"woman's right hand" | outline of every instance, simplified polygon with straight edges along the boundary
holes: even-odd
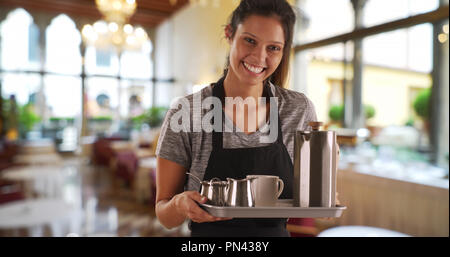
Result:
[[[175,195],[173,198],[175,205],[177,211],[181,214],[188,218],[197,223],[210,222],[225,220],[228,220],[232,218],[225,218],[215,217],[211,215],[207,212],[202,209],[197,203],[203,204],[207,201],[207,197],[201,196],[199,192],[193,191],[185,191],[185,192]]]

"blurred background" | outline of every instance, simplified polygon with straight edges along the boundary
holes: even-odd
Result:
[[[186,224],[170,231],[161,226],[154,215],[155,187],[155,149],[161,123],[172,99],[200,90],[221,77],[229,48],[222,32],[233,9],[239,4],[237,0],[0,0],[0,236],[189,236]],[[293,235],[316,236],[339,228],[338,235],[372,235],[449,236],[449,198],[448,164],[449,156],[449,89],[448,0],[290,0],[298,9],[289,83],[286,87],[305,94],[314,102],[319,120],[324,122],[326,129],[336,130],[341,150],[337,186],[341,204],[348,206],[342,217],[335,219],[312,219],[305,222],[293,222]]]

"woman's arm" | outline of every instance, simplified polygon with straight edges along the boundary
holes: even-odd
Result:
[[[184,191],[184,184],[186,176],[186,168],[174,162],[158,157],[157,160],[157,174],[156,179],[157,187],[155,212],[159,220],[165,227],[170,228],[176,227],[182,224],[187,217],[196,222],[209,222],[225,219],[214,217],[212,216],[198,206],[196,202],[201,203],[206,203],[206,198],[202,197],[197,191]]]

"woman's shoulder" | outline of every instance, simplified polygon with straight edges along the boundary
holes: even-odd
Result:
[[[303,93],[289,89],[280,87],[272,84],[270,84],[273,89],[272,89],[274,92],[274,96],[280,98],[278,102],[283,105],[284,105],[290,109],[313,110],[314,110],[314,106],[311,100]]]
[[[195,104],[200,104],[201,107],[201,101],[206,98],[210,96],[212,96],[212,86],[211,84],[207,86],[196,92],[183,96],[174,98],[170,104],[170,108],[172,111],[176,111],[188,106],[190,107],[189,110],[190,112],[194,108]]]

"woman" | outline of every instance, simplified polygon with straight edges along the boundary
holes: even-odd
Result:
[[[198,93],[185,97],[190,104],[189,119],[199,119],[192,107],[198,98],[204,99],[210,96],[218,97],[223,103],[225,97],[252,99],[257,103],[255,109],[238,103],[235,108],[224,108],[223,117],[225,131],[231,126],[234,132],[173,132],[171,120],[180,108],[171,109],[168,113],[162,128],[157,150],[157,195],[156,214],[161,223],[168,228],[179,226],[186,219],[190,219],[191,236],[289,236],[286,227],[286,219],[229,219],[214,217],[199,207],[197,203],[206,203],[205,199],[198,193],[200,184],[184,173],[190,172],[205,180],[218,177],[224,180],[228,177],[242,178],[250,174],[267,174],[279,176],[286,185],[280,198],[292,198],[293,164],[293,146],[295,131],[309,129],[308,122],[316,120],[315,110],[310,100],[303,94],[282,88],[286,81],[295,20],[295,15],[291,6],[284,0],[242,0],[239,6],[234,10],[230,22],[225,29],[225,36],[230,46],[228,64],[223,77],[217,82]],[[270,117],[270,111],[276,112],[278,119],[269,123],[277,125],[267,133],[267,121]],[[275,131],[276,136],[272,142],[261,142],[261,137]],[[251,121],[256,121],[257,130],[250,129]],[[270,102],[268,97],[277,97],[278,102]],[[209,110],[202,109],[201,118]]]

